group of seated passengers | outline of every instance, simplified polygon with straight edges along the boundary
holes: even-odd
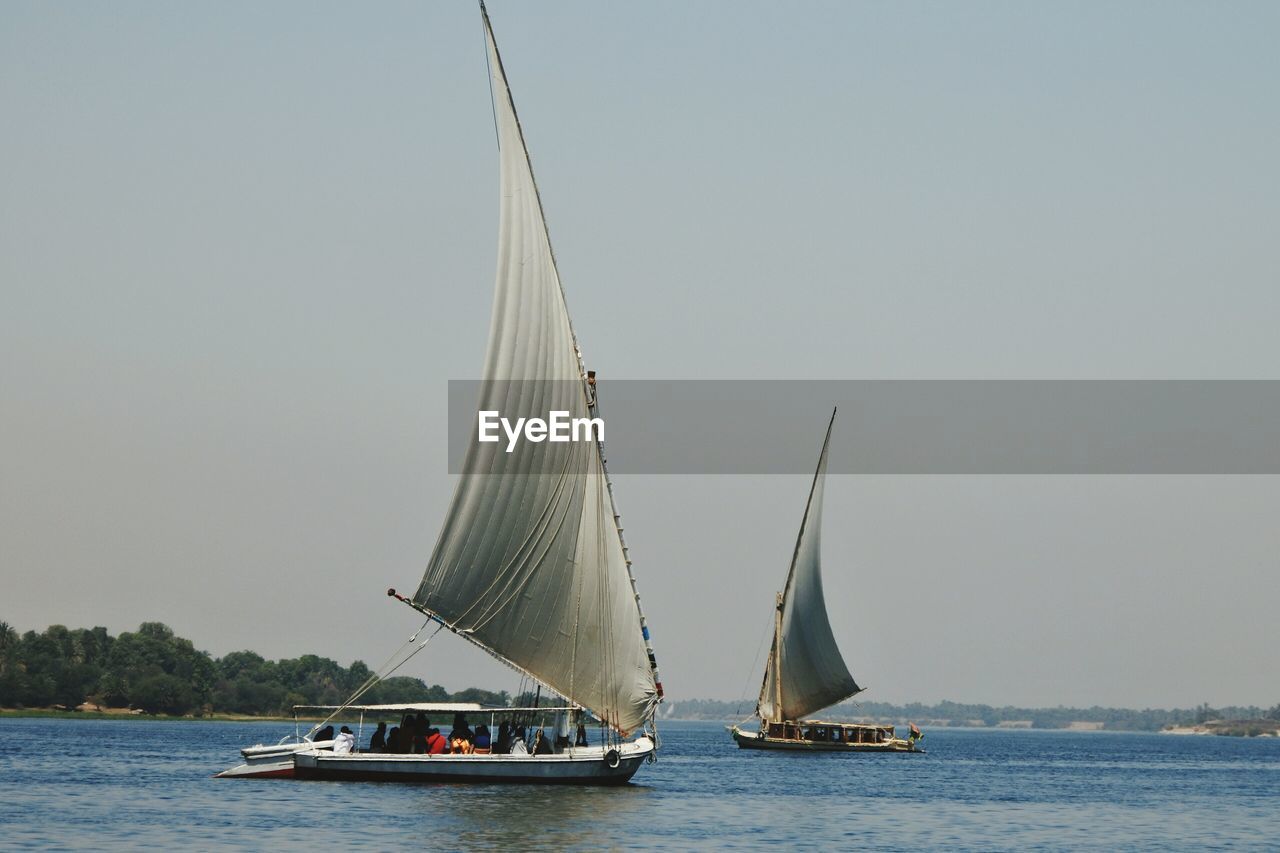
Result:
[[[372,753],[416,754],[484,754],[539,755],[557,752],[540,728],[536,731],[532,748],[527,744],[524,727],[514,727],[508,722],[500,722],[497,738],[493,739],[487,726],[482,723],[472,730],[461,712],[455,715],[452,728],[447,737],[442,735],[438,728],[433,728],[423,712],[404,715],[400,726],[387,730],[386,723],[380,722],[371,737],[368,751]],[[588,746],[585,727],[580,725],[577,731],[576,746]],[[568,738],[558,738],[556,746],[561,748],[568,747]]]
[[[803,738],[812,741],[829,740],[833,742],[842,742],[845,736],[840,727],[833,726],[828,731],[827,737],[823,737],[820,728],[810,728],[803,733]],[[868,742],[877,744],[887,742],[888,736],[884,730],[876,728],[870,740],[864,740],[861,733],[866,729],[850,728],[847,733],[848,743]]]

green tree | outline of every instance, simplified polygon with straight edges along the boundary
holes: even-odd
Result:
[[[510,696],[506,691],[494,692],[475,687],[470,687],[453,694],[451,700],[457,702],[471,702],[493,706],[505,706],[509,704]]]
[[[6,622],[0,621],[0,654],[6,653],[16,646],[19,636],[16,630]]]
[[[180,678],[162,672],[148,675],[137,682],[130,691],[130,704],[151,714],[164,713],[174,715],[186,713],[196,705],[197,700],[190,686]]]
[[[11,661],[15,657],[20,639],[18,633],[6,622],[0,622],[0,676],[4,676],[11,667]],[[5,704],[5,691],[0,687],[0,705]]]

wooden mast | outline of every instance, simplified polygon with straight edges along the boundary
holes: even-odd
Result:
[[[784,597],[784,593],[778,593],[776,598],[774,652],[773,656],[775,693],[775,713],[778,722],[784,722],[784,717],[782,707],[781,656],[781,638],[782,616]]]

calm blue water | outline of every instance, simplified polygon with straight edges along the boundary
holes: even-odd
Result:
[[[821,849],[946,847],[979,849],[1280,847],[1280,740],[1066,732],[928,730],[925,755],[796,755],[739,751],[718,723],[667,723],[662,727],[663,747],[658,763],[642,767],[631,786],[613,789],[519,786],[406,786],[391,784],[212,779],[210,774],[238,762],[238,748],[292,732],[292,724],[0,719],[0,847],[313,847],[318,845],[360,848],[621,847],[804,846]]]

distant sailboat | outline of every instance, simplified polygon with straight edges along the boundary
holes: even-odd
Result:
[[[732,726],[731,734],[741,748],[843,751],[917,751],[914,740],[895,738],[894,727],[809,720],[804,717],[862,692],[842,658],[831,627],[823,593],[820,565],[820,537],[823,495],[829,445],[836,414],[834,409],[822,448],[784,590],[776,596],[773,640],[756,709],[761,726],[755,732]]]
[[[653,719],[663,692],[599,440],[528,444],[510,454],[501,445],[471,441],[452,502],[420,585],[412,598],[388,592],[569,703],[560,708],[480,709],[480,714],[560,712],[561,720],[602,723],[600,742],[590,746],[563,738],[544,754],[484,754],[396,754],[364,752],[341,754],[305,743],[288,747],[295,778],[555,782],[614,784],[626,782],[657,749]],[[500,153],[500,227],[495,299],[478,409],[525,415],[565,411],[575,418],[597,417],[595,375],[586,371],[567,309],[530,160],[487,12],[481,3]],[[348,704],[339,712],[362,712],[365,707]]]

